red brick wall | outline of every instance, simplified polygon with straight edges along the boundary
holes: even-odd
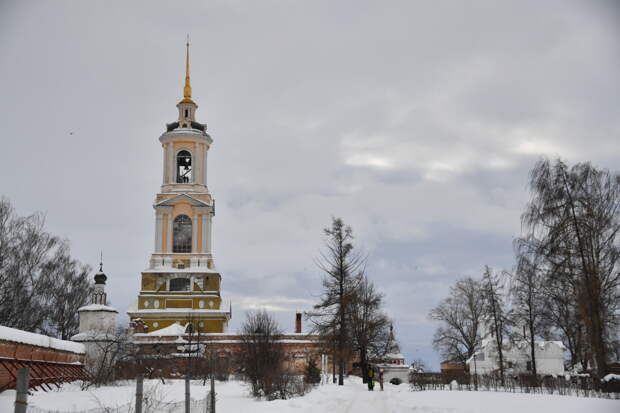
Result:
[[[279,344],[284,347],[287,368],[296,374],[303,374],[306,366],[310,359],[314,358],[319,369],[321,365],[320,355],[327,352],[323,349],[318,336],[312,335],[283,335],[279,339],[283,341]],[[178,337],[168,337],[144,336],[138,335],[133,338],[134,343],[139,343],[145,353],[149,354],[166,355],[174,353],[179,353],[177,347],[180,343],[175,343]],[[205,342],[210,350],[215,352],[220,355],[232,358],[241,351],[241,343],[238,342],[240,338],[236,335],[200,336],[200,342]],[[184,371],[183,366],[185,362],[184,358],[179,357],[177,365],[178,372]],[[347,371],[351,371],[353,360],[348,360],[346,364]],[[328,367],[330,373],[332,368],[330,363]]]
[[[74,353],[66,351],[20,343],[8,341],[0,340],[0,357],[8,358],[10,359],[14,358],[26,360],[32,360],[58,362],[71,363],[76,362],[83,362],[84,358],[83,354]]]
[[[70,363],[78,362],[83,363],[84,359],[84,354],[73,353],[66,351],[20,343],[10,341],[0,340],[0,358],[8,359],[9,362],[14,359],[29,360]],[[11,376],[4,366],[0,364],[0,389],[4,387],[11,380]]]

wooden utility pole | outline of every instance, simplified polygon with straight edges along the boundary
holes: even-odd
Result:
[[[210,412],[208,413],[214,413],[216,412],[215,399],[215,374],[213,370],[212,371],[210,385],[210,393],[209,398],[210,396]]]
[[[189,374],[186,374],[185,379],[185,413],[190,413],[190,379]]]
[[[26,413],[27,409],[27,400],[29,384],[29,368],[19,368],[17,373],[16,394],[14,413]]]
[[[138,413],[142,413],[143,391],[143,378],[142,374],[138,374],[136,378],[136,391],[135,412]]]

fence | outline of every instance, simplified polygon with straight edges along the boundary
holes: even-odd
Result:
[[[84,410],[72,410],[68,411],[64,410],[48,410],[33,406],[28,406],[27,412],[30,413],[134,413],[135,409],[134,402],[112,407],[101,407]],[[169,403],[163,402],[153,401],[143,406],[143,413],[185,413],[185,402],[183,401]],[[207,413],[207,398],[203,400],[190,400],[190,411],[193,413]]]
[[[408,379],[413,390],[446,390],[469,391],[491,391],[546,394],[571,395],[585,397],[594,397],[616,399],[620,399],[620,381],[614,380],[605,383],[589,376],[561,376],[555,377],[549,376],[535,377],[531,375],[506,375],[502,386],[499,375],[474,375],[466,373],[411,373]]]

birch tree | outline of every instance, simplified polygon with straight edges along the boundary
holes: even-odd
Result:
[[[607,373],[608,353],[618,327],[618,312],[620,304],[619,232],[620,228],[620,175],[595,168],[588,163],[580,163],[570,167],[560,160],[554,162],[544,159],[537,163],[531,172],[530,186],[531,198],[522,219],[529,236],[537,242],[549,268],[551,280],[569,284],[576,295],[576,312],[591,354],[590,358],[599,378]]]

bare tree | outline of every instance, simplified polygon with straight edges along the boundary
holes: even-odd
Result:
[[[412,368],[412,372],[417,373],[424,373],[427,368],[425,363],[423,359],[419,358],[416,358],[410,365]]]
[[[502,289],[503,285],[500,277],[492,272],[491,267],[485,266],[483,281],[483,290],[485,305],[485,320],[494,338],[497,349],[499,361],[499,368],[501,385],[504,386],[505,382],[503,349],[506,340],[509,336],[510,332],[510,322],[509,317],[505,308],[503,293]]]
[[[429,313],[429,319],[442,322],[441,326],[436,330],[433,341],[434,346],[444,359],[464,362],[474,354],[480,344],[484,312],[484,297],[482,293],[482,286],[480,282],[469,277],[457,281],[455,285],[450,288],[450,295]]]
[[[363,273],[355,290],[350,313],[350,319],[349,323],[351,328],[353,348],[359,350],[363,381],[366,382],[368,369],[368,355],[383,357],[386,346],[389,340],[389,333],[390,321],[383,309],[383,295],[376,291],[372,282],[370,282],[365,274]]]
[[[608,353],[618,324],[618,311],[620,304],[619,238],[620,224],[620,176],[605,170],[599,170],[586,163],[577,164],[570,168],[560,160],[554,162],[544,159],[537,163],[531,172],[530,188],[532,196],[522,220],[529,237],[536,240],[549,268],[550,280],[569,285],[575,293],[577,318],[583,329],[592,363],[600,378],[607,372]]]
[[[257,398],[264,397],[270,400],[278,397],[278,383],[283,372],[284,353],[282,347],[276,342],[282,332],[275,319],[264,310],[246,313],[246,319],[241,328],[239,334],[242,348],[239,354],[239,362],[243,375],[250,385],[252,395]]]
[[[314,326],[313,331],[324,337],[325,341],[333,341],[335,350],[334,359],[338,358],[338,385],[344,385],[345,363],[351,355],[351,332],[348,324],[356,289],[359,281],[364,259],[354,251],[352,229],[344,224],[341,218],[333,218],[331,227],[324,229],[326,237],[326,252],[321,254],[318,265],[325,275],[323,279],[323,291],[320,302],[314,306],[314,311],[305,314]]]
[[[3,325],[29,331],[39,331],[45,318],[44,304],[49,298],[49,290],[52,284],[49,275],[43,271],[50,257],[60,244],[59,239],[44,231],[44,218],[42,214],[36,214],[26,217],[20,217],[16,216],[10,202],[3,198],[0,202],[0,321]]]
[[[93,287],[89,275],[91,268],[70,257],[69,246],[63,242],[45,265],[44,271],[49,278],[49,289],[45,305],[47,316],[41,328],[45,334],[52,335],[66,340],[78,333],[79,321],[78,309],[87,304],[89,299],[92,295]]]
[[[45,218],[39,213],[24,217],[17,216],[8,200],[3,197],[0,201],[0,323],[5,326],[52,335],[65,339],[77,333],[78,318],[77,309],[86,303],[92,291],[87,278],[89,268],[72,259],[67,241],[62,241],[44,230]]]
[[[513,299],[515,324],[523,326],[523,333],[520,338],[527,342],[530,348],[531,369],[533,376],[537,377],[537,367],[535,349],[535,340],[548,329],[548,296],[545,291],[546,274],[542,257],[536,248],[531,248],[536,244],[526,239],[520,239],[515,242],[517,257],[517,267],[515,272],[512,276],[510,292]],[[516,333],[520,332],[517,327]]]

